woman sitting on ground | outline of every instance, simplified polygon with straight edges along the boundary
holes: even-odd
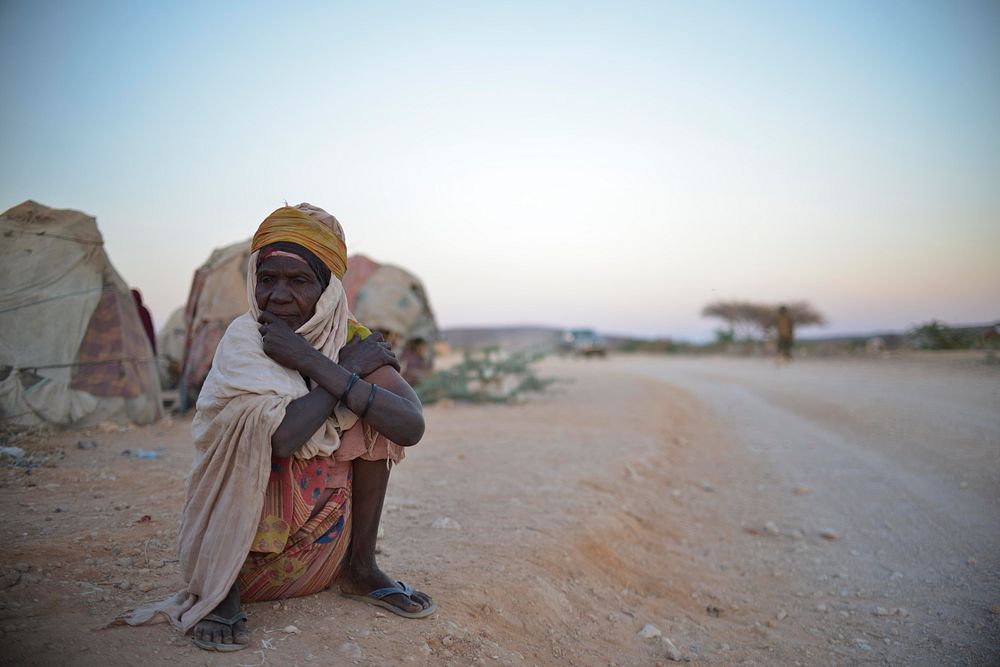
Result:
[[[331,214],[307,204],[275,210],[261,225],[254,236],[247,277],[250,311],[232,322],[220,344],[198,401],[192,430],[197,451],[178,538],[185,589],[167,600],[132,612],[126,619],[131,624],[147,622],[160,612],[184,632],[193,631],[193,641],[203,649],[226,651],[242,649],[250,642],[240,602],[274,600],[320,592],[338,580],[343,595],[380,606],[407,618],[423,618],[437,610],[430,597],[382,573],[375,561],[376,536],[391,466],[403,459],[403,448],[418,443],[425,429],[419,399],[398,373],[398,364],[387,344],[351,318],[342,284],[347,255],[342,228]]]

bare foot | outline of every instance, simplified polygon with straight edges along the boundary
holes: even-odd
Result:
[[[366,596],[377,589],[398,587],[400,583],[390,577],[374,564],[366,568],[348,566],[339,585],[342,592],[349,595]],[[414,591],[408,595],[400,593],[385,596],[382,600],[407,613],[418,613],[434,605],[432,598],[423,592]]]
[[[239,620],[231,625],[226,623],[205,619],[198,622],[191,633],[199,647],[209,650],[238,650],[249,645],[249,634],[246,628],[246,620]],[[240,613],[240,601],[238,585],[234,584],[227,595],[208,616],[213,615],[223,619],[231,619]],[[220,648],[198,644],[199,641],[213,644],[231,646],[231,648]]]

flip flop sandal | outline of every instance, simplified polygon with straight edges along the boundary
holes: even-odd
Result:
[[[227,652],[242,650],[249,646],[249,641],[246,643],[219,643],[192,637],[193,643],[201,649],[212,651]],[[201,619],[227,625],[232,629],[238,622],[247,620],[246,614],[242,610],[229,619],[224,618],[215,614],[210,614]],[[246,635],[249,640],[249,633],[242,633]]]
[[[411,596],[414,591],[411,586],[397,580],[397,586],[378,589],[365,595],[359,595],[340,593],[344,597],[360,601],[386,609],[402,617],[417,619],[424,618],[437,611],[437,605],[432,601],[430,606],[417,612],[409,612],[384,600],[385,597],[396,594]]]

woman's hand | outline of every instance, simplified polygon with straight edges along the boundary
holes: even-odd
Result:
[[[374,332],[363,340],[356,334],[340,351],[338,363],[348,371],[364,377],[384,366],[391,366],[399,372],[400,367],[399,363],[391,348],[380,333]]]
[[[283,366],[301,372],[308,364],[308,360],[318,352],[301,336],[297,334],[281,319],[267,312],[262,312],[259,319],[264,352],[273,360]]]

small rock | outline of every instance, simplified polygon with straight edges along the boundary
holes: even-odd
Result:
[[[124,580],[119,582],[116,586],[120,589],[124,591],[130,590],[131,586],[131,582],[127,581],[128,580]]]
[[[683,657],[681,652],[667,636],[661,636],[661,639],[666,649],[667,655],[670,660],[678,662],[682,661]]]
[[[295,625],[289,625],[283,628],[283,632],[290,634],[298,634],[301,632]]]
[[[426,656],[430,656],[433,651],[429,644],[425,640],[419,648],[419,651]]]
[[[766,521],[764,528],[764,532],[770,535],[779,535],[780,531],[777,526],[773,521]]]
[[[829,610],[826,604],[821,603],[815,606],[816,611],[823,613],[825,613]]]
[[[661,637],[662,633],[658,627],[650,623],[646,623],[637,635],[643,639],[648,639]]]
[[[864,640],[856,637],[853,641],[855,647],[860,650],[866,652],[872,651],[872,646]]]
[[[717,618],[721,616],[724,611],[720,608],[714,605],[710,605],[706,607],[706,612],[709,616]]]
[[[894,616],[909,617],[909,611],[905,608],[900,607],[898,608],[888,608],[877,606],[873,609],[873,614],[877,616]]]
[[[614,610],[608,613],[607,620],[614,623],[621,622],[625,620],[626,616],[620,612]]]
[[[784,610],[779,610],[777,614],[776,613],[776,618],[779,622],[783,620],[787,617],[788,613]]]
[[[431,528],[439,529],[460,530],[461,528],[459,523],[449,517],[441,517],[432,521]]]
[[[831,528],[824,528],[819,531],[819,535],[824,539],[832,541],[838,540],[840,537],[839,533],[835,530]]]
[[[274,610],[281,610],[282,606],[280,602],[275,602],[272,606],[273,611]]]
[[[450,635],[446,635],[441,638],[441,642],[443,646],[449,647],[453,645],[454,641],[453,637]]]
[[[774,619],[768,619],[766,622],[767,627],[770,628],[775,629],[773,628],[777,628],[781,625]]]
[[[341,644],[338,650],[339,652],[344,658],[352,660],[360,660],[363,656],[363,651],[360,645],[354,642],[349,641]]]
[[[703,491],[710,493],[714,492],[715,488],[711,483],[707,482],[703,482],[702,487]]]
[[[153,583],[148,581],[140,582],[137,587],[139,591],[144,592],[149,592],[155,587]]]
[[[895,571],[890,575],[890,581],[892,581],[904,578],[903,572]]]
[[[977,559],[973,557],[971,557],[967,559],[966,564],[970,566],[975,566],[977,563]]]
[[[813,490],[808,487],[800,485],[793,489],[793,494],[801,496],[811,494]]]
[[[383,613],[384,612],[375,611],[374,613],[374,617],[379,618],[387,618],[387,614]]]
[[[93,441],[78,441],[77,448],[83,450],[89,450],[93,449],[97,447],[97,443]]]

